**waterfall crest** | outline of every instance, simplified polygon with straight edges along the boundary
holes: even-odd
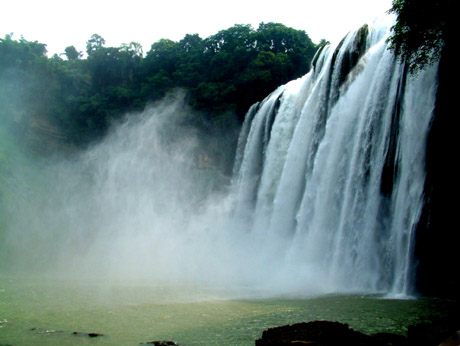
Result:
[[[312,71],[307,75],[278,89],[249,112],[240,137],[234,187],[237,198],[234,218],[245,221],[246,230],[261,246],[262,252],[280,258],[284,266],[303,269],[295,274],[321,282],[323,287],[332,291],[386,292],[395,295],[406,295],[410,293],[412,254],[415,229],[422,209],[425,172],[424,162],[426,141],[435,102],[437,70],[433,67],[415,77],[410,77],[404,67],[387,48],[386,44],[393,18],[384,17],[347,35],[337,47],[325,47],[314,60]]]

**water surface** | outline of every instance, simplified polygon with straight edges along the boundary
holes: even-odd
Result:
[[[443,316],[448,306],[448,302],[430,299],[395,300],[372,296],[346,295],[330,295],[307,298],[257,298],[257,292],[242,298],[227,298],[232,292],[191,287],[156,287],[150,284],[85,282],[68,280],[62,281],[51,279],[24,279],[0,277],[0,345],[137,345],[142,342],[157,340],[173,340],[182,345],[254,345],[254,341],[261,336],[263,330],[275,326],[322,319],[348,323],[351,328],[367,333],[386,332],[405,334],[408,326]],[[96,338],[74,335],[73,332],[105,334]]]

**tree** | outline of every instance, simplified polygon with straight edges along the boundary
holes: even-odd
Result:
[[[95,33],[91,37],[87,42],[86,49],[86,51],[88,55],[89,56],[101,48],[105,45],[105,40],[99,35]]]
[[[79,59],[83,56],[82,52],[77,51],[77,49],[73,46],[69,46],[64,49],[65,53],[64,53],[69,61],[74,61]]]
[[[170,75],[175,72],[177,68],[178,58],[178,43],[174,41],[167,39],[160,39],[160,40],[152,44],[150,51],[148,52],[144,62],[144,65],[146,69],[146,73],[155,73],[163,70]]]
[[[397,15],[396,24],[392,27],[393,33],[389,39],[390,49],[394,50],[395,54],[408,64],[409,69],[413,74],[439,60],[442,49],[451,40],[453,24],[453,14],[457,12],[453,8],[453,0],[393,0],[392,8],[388,11]]]
[[[289,69],[285,75],[288,79],[284,78],[283,83],[287,82],[287,80],[299,77],[307,72],[310,67],[310,63],[314,56],[318,47],[311,40],[305,31],[287,27],[283,24],[270,22],[260,24],[256,34],[257,51],[268,51],[277,54],[282,53],[288,55],[289,65]]]
[[[215,53],[222,52],[249,51],[254,48],[254,31],[251,25],[244,25],[238,24],[228,29],[222,30],[216,34],[205,39],[206,51]]]
[[[192,35],[188,34],[178,43],[178,48],[177,52],[178,56],[178,67],[173,74],[173,78],[178,86],[190,89],[196,88],[208,71],[207,66],[204,62],[204,49],[205,51],[204,40],[197,34]]]
[[[143,49],[141,44],[133,41],[128,44],[124,43],[121,45],[120,50],[128,53],[132,56],[141,57],[143,56]]]

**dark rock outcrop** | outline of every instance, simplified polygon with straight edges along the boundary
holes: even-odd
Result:
[[[343,323],[326,321],[312,321],[314,322],[301,323],[273,328],[264,331],[261,339],[256,340],[255,346],[268,346],[298,345],[307,344],[313,346],[352,345],[358,346],[377,345],[384,345],[375,340],[375,344],[372,337],[350,329],[348,325]]]
[[[255,346],[275,346],[298,345],[323,346],[349,345],[358,346],[455,346],[460,345],[460,331],[455,332],[458,328],[458,323],[453,320],[442,320],[429,323],[424,323],[408,327],[407,337],[400,335],[388,333],[380,333],[369,335],[350,329],[348,325],[343,323],[327,321],[320,321],[306,322],[272,328],[263,332],[262,337],[255,342]]]
[[[457,88],[451,87],[457,83],[458,69],[456,65],[456,54],[457,40],[450,36],[446,38],[439,64],[439,74],[435,114],[427,142],[426,165],[425,200],[424,207],[417,231],[415,254],[419,264],[415,267],[416,275],[417,291],[427,296],[460,298],[460,277],[458,273],[458,249],[460,242],[460,233],[456,227],[458,223],[458,205],[456,201],[460,188],[459,171],[456,164],[459,150],[458,131],[460,124],[457,108]]]

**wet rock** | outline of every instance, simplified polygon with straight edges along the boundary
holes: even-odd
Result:
[[[442,342],[439,346],[456,346],[460,345],[460,330],[455,333]]]
[[[143,342],[139,344],[142,345],[147,345],[164,346],[179,346],[176,342],[170,341],[150,341],[148,342]]]
[[[74,335],[81,336],[86,336],[92,338],[104,336],[104,334],[96,333],[88,333],[76,332],[71,333]]]
[[[401,336],[384,333],[377,334],[370,336],[350,329],[348,325],[343,323],[327,321],[313,321],[273,328],[270,328],[263,332],[261,339],[256,340],[255,346],[275,346],[295,345],[326,346],[346,345],[363,346],[407,346],[407,339]]]
[[[452,341],[451,336],[453,339],[453,334],[458,327],[458,325],[450,325],[450,321],[443,320],[439,321],[433,321],[429,323],[424,323],[408,327],[408,338],[411,346],[414,345],[421,346],[452,345],[452,344],[447,343]],[[458,343],[453,345],[460,345]],[[441,343],[445,341],[445,344]]]
[[[370,336],[351,330],[348,325],[337,322],[323,321],[312,321],[314,322],[301,323],[273,328],[264,331],[261,339],[256,340],[256,346],[262,346],[302,344],[307,344],[317,346],[325,346],[341,344],[360,345],[369,345]]]
[[[394,334],[388,333],[379,333],[371,335],[373,339],[373,342],[379,345],[392,346],[404,346],[408,345],[407,338],[401,335]]]

